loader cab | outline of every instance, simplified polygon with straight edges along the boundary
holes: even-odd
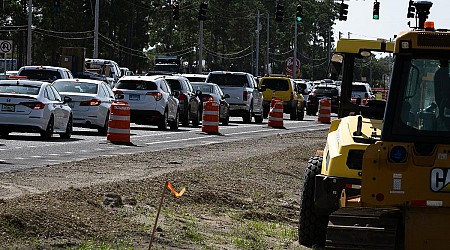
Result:
[[[381,100],[370,100],[362,106],[359,101],[356,103],[352,102],[352,90],[353,82],[363,81],[355,73],[356,65],[367,64],[373,59],[374,55],[372,52],[379,52],[392,53],[394,48],[394,43],[383,40],[382,39],[376,40],[344,39],[340,39],[337,45],[336,52],[332,55],[328,71],[328,77],[334,80],[341,80],[341,92],[338,116],[340,118],[346,117],[350,115],[357,115],[361,114],[365,117],[379,120],[383,120],[386,102]]]

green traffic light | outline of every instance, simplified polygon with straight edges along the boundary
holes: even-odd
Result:
[[[298,17],[296,18],[297,22],[299,22],[303,19],[300,17]]]
[[[378,20],[379,19],[379,15],[373,15],[373,19]]]

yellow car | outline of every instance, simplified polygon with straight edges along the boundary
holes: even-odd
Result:
[[[275,98],[281,98],[283,101],[283,112],[289,114],[291,120],[303,120],[305,107],[303,93],[305,90],[298,88],[293,79],[283,75],[270,75],[261,78],[259,82],[259,88],[264,89],[263,94],[264,101],[263,104],[263,114],[266,119],[269,113],[270,108],[271,100]]]

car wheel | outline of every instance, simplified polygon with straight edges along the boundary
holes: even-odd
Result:
[[[314,199],[315,185],[315,176],[321,173],[322,157],[313,157],[308,161],[308,165],[305,173],[302,192],[300,213],[298,235],[300,244],[309,247],[314,245],[319,246],[324,246],[326,237],[326,233],[328,222],[328,215],[320,215],[316,212]]]
[[[292,111],[291,109],[290,116],[290,120],[295,120],[297,119],[298,107],[299,106],[295,106],[295,107]]]
[[[53,115],[52,115],[49,120],[48,124],[45,131],[41,131],[40,134],[43,140],[44,139],[51,139],[53,135],[54,131],[54,120]]]
[[[60,137],[64,139],[70,139],[71,137],[71,136],[73,129],[73,120],[72,116],[70,116],[67,123],[66,127],[66,131],[64,133],[60,134]]]
[[[194,127],[198,127],[201,119],[202,119],[201,114],[199,108],[197,111],[196,120],[195,118],[192,122],[192,124]]]
[[[190,107],[188,107],[186,114],[182,120],[181,123],[182,121],[182,126],[187,127],[189,126],[190,120]]]
[[[168,114],[167,110],[166,110],[163,115],[160,119],[159,123],[158,124],[158,128],[161,130],[167,130],[168,124]]]
[[[246,123],[251,123],[252,119],[252,109],[253,111],[252,106],[249,111],[246,112],[243,116],[243,122]]]
[[[262,124],[264,119],[263,114],[259,114],[261,115],[255,116],[255,123],[261,124],[261,122]]]
[[[297,114],[297,119],[302,121],[303,119],[304,121],[304,105],[299,112]]]
[[[177,130],[179,127],[179,111],[177,111],[176,118],[172,121],[170,123],[170,129],[173,130]]]
[[[107,134],[109,123],[109,112],[106,116],[105,121],[103,127],[98,128],[98,134],[102,136],[106,136]]]

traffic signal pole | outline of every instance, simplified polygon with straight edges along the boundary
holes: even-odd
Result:
[[[295,20],[294,31],[294,50],[293,55],[294,59],[293,60],[293,67],[292,78],[295,79],[296,79],[296,75],[297,67],[296,63],[297,59],[297,30],[298,22],[299,21]]]
[[[200,30],[199,47],[199,51],[198,68],[198,73],[201,74],[202,72],[202,66],[203,68],[202,62],[203,58],[202,60],[203,43],[203,25],[204,21],[202,20],[200,20]]]
[[[258,76],[259,74],[259,41],[260,23],[260,13],[258,9],[257,11],[257,19],[256,36],[256,48],[255,65],[255,76]]]

